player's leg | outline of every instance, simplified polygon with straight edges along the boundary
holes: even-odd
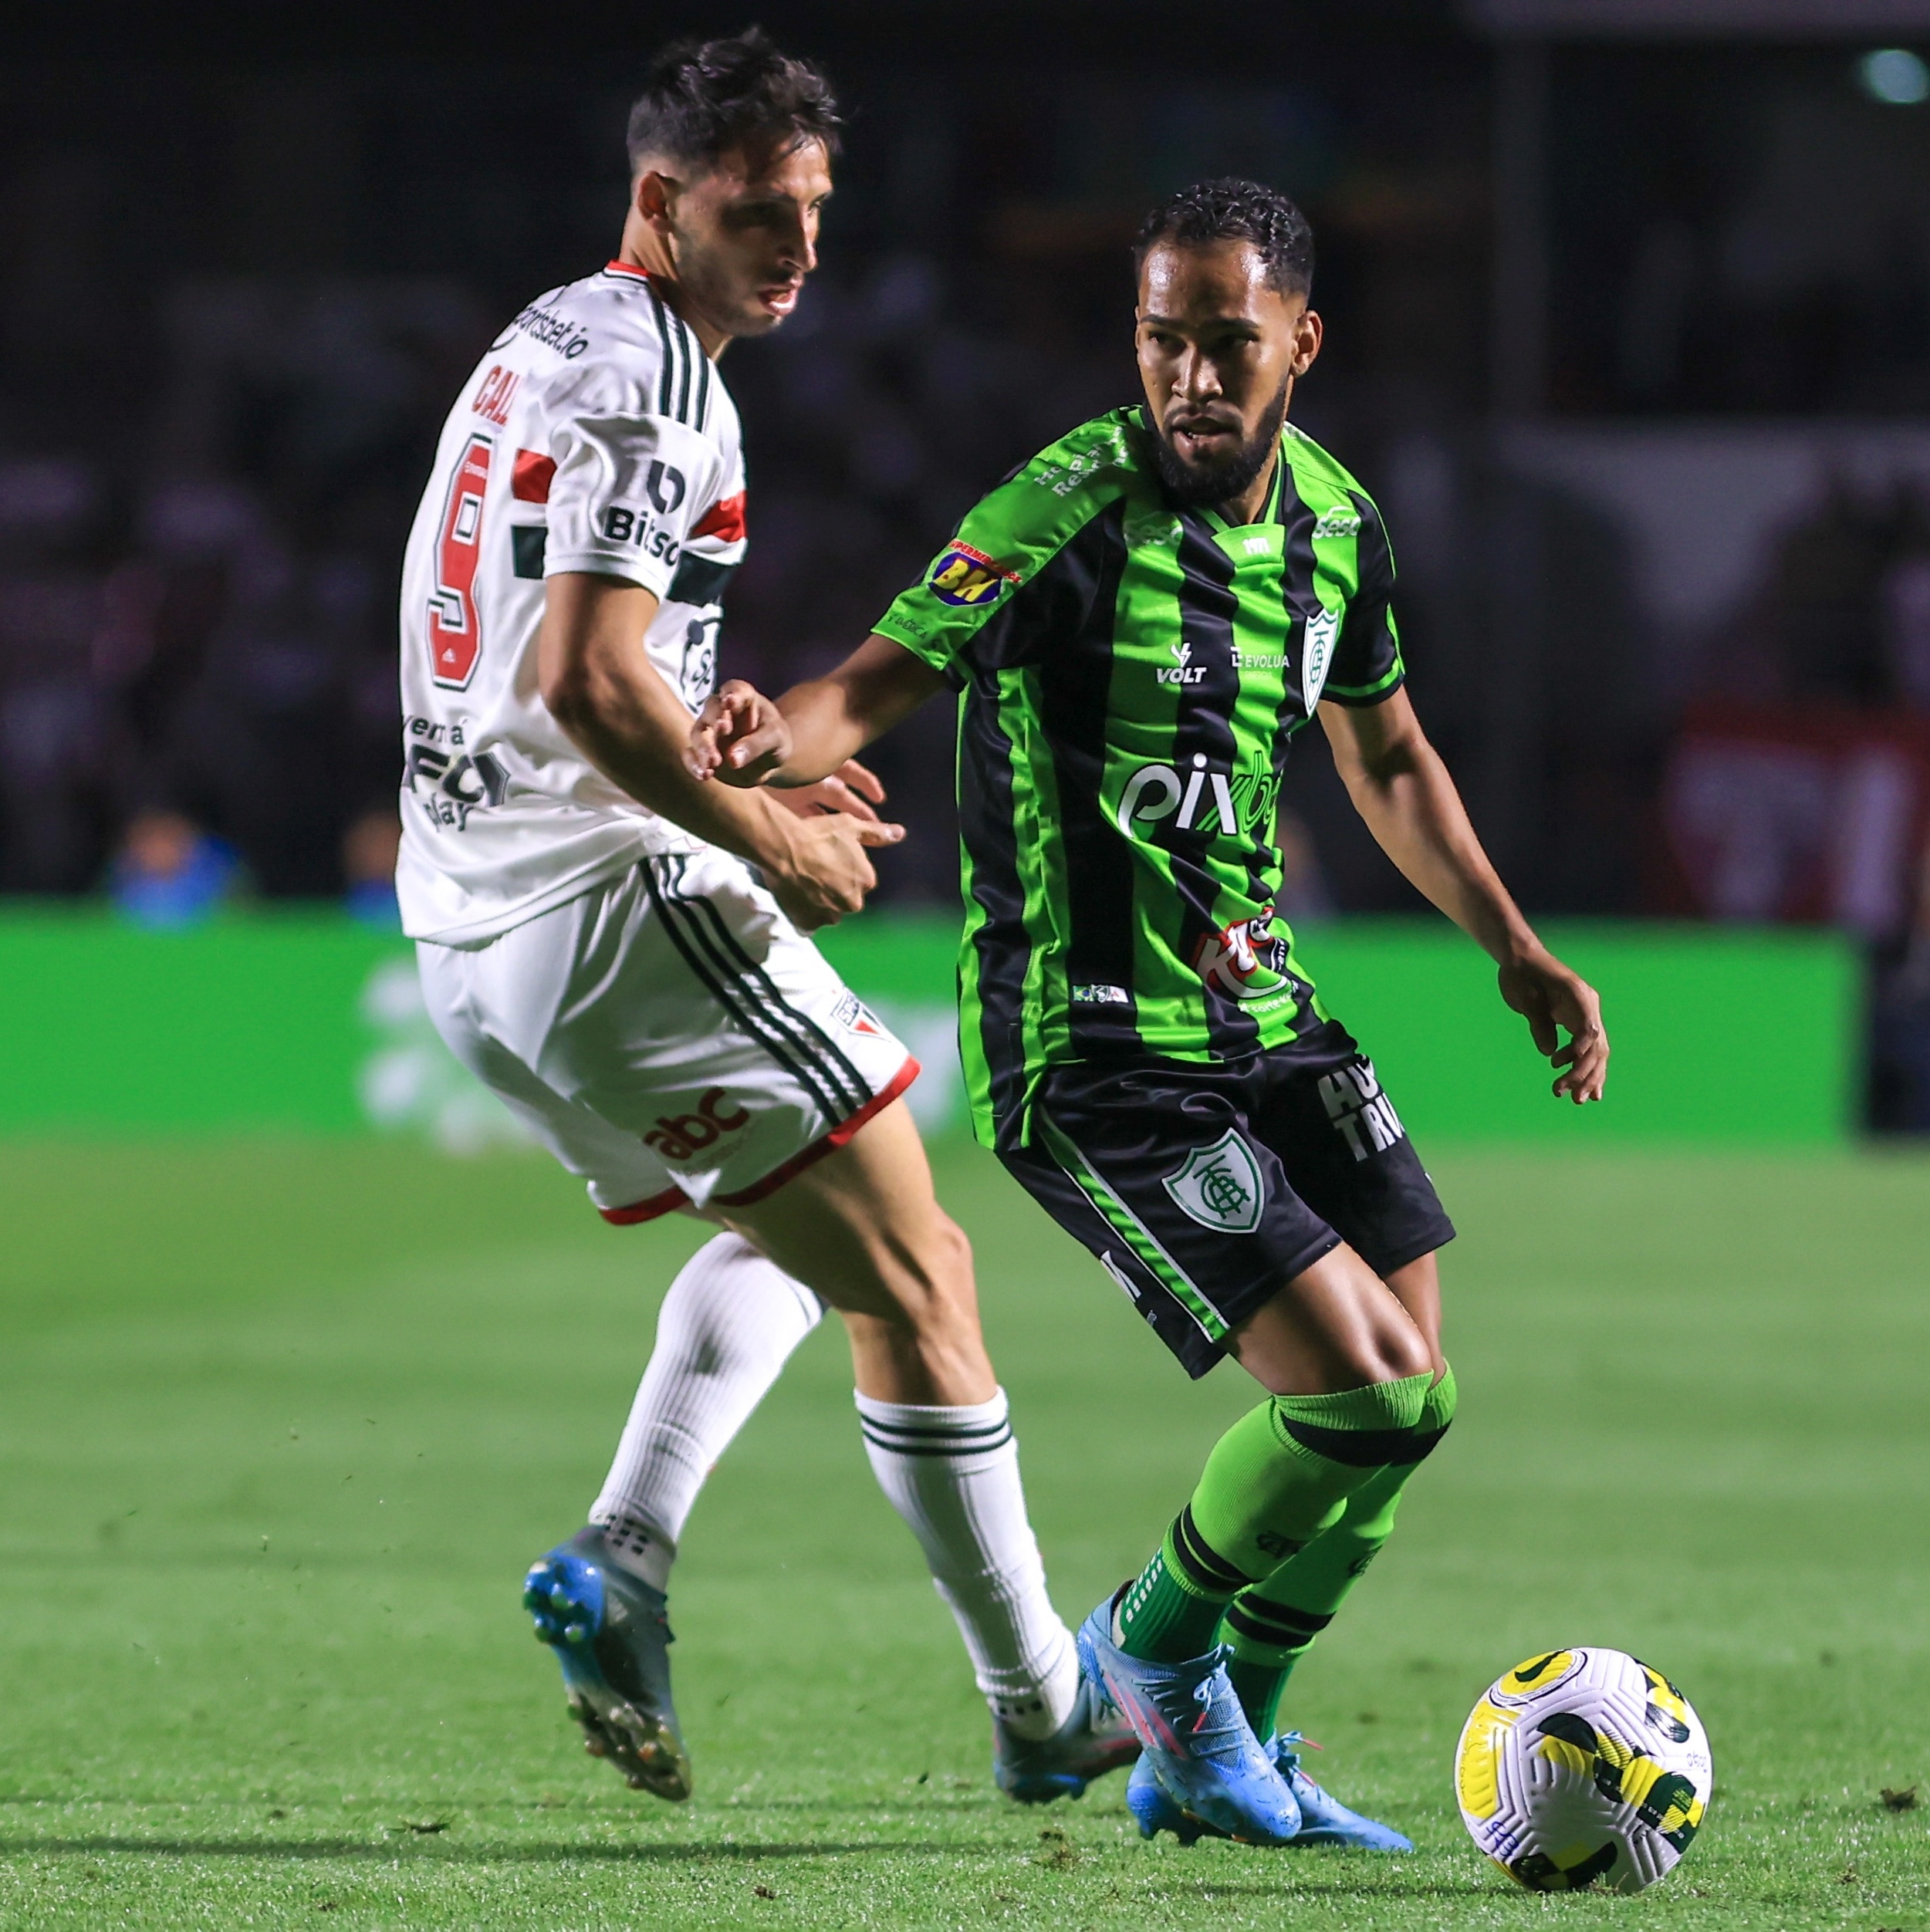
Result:
[[[1229,1606],[1219,1634],[1232,1650],[1229,1673],[1257,1735],[1266,1739],[1275,1731],[1279,1701],[1292,1673],[1382,1549],[1392,1531],[1398,1506],[1408,1481],[1446,1433],[1456,1407],[1455,1380],[1440,1352],[1440,1302],[1437,1258],[1431,1253],[1391,1272],[1388,1285],[1408,1312],[1428,1343],[1435,1371],[1406,1458],[1374,1472],[1348,1497],[1339,1519],[1262,1581],[1240,1593]]]
[[[548,1016],[561,1007],[586,938],[609,915],[608,893],[598,890],[472,950],[421,944],[417,951],[427,1008],[438,1031],[458,1059],[494,1090],[567,1170],[585,1178],[607,1204],[629,1202],[630,1220],[672,1211],[684,1196],[637,1136],[624,1132],[543,1079],[535,1067]],[[539,1637],[554,1649],[563,1675],[568,1710],[591,1755],[608,1759],[630,1785],[677,1802],[690,1795],[692,1772],[671,1694],[667,1594],[622,1560],[593,1524],[538,1560],[525,1579],[524,1598]]]
[[[978,1338],[964,1239],[938,1211],[915,1133],[892,1099],[917,1070],[901,1046],[851,995],[737,862],[708,853],[657,860],[474,955],[466,1028],[485,1043],[464,1056],[502,1093],[535,1077],[534,1123],[613,1221],[640,1221],[691,1202],[761,1244],[756,1224],[781,1228],[799,1217],[770,1205],[787,1196],[834,1192],[839,1174],[864,1170],[864,1196],[847,1206],[848,1221],[887,1231],[886,1247],[899,1258],[887,1289],[873,1278],[852,1313],[865,1399],[924,1412],[876,1417],[880,1424],[938,1430],[951,1454],[917,1456],[869,1444],[888,1488],[931,1549],[953,1549],[944,1582],[1016,1711],[997,1725],[1002,1747],[1028,1744],[1020,1734],[1063,1709],[1067,1672],[1040,1635],[1048,1620],[1066,1640],[1044,1596],[999,1395]],[[1117,1734],[1094,1722],[1075,1680],[1066,1721],[1032,1753],[1002,1749],[1001,1782],[1023,1795],[1053,1796],[1122,1760]],[[568,1571],[566,1603],[539,1632],[562,1637],[566,1657],[595,1616],[570,1616],[580,1597],[573,1544],[551,1554]],[[712,1320],[735,1333],[782,1282],[744,1267],[741,1302]],[[576,1539],[607,1573],[624,1567],[594,1525]],[[776,1373],[772,1353],[751,1351],[746,1385]],[[808,1241],[789,1273],[815,1278],[823,1258]],[[847,1160],[854,1137],[872,1151]]]
[[[1055,1217],[1097,1254],[1185,1367],[1196,1376],[1234,1352],[1269,1390],[1268,1398],[1216,1444],[1191,1498],[1137,1577],[1089,1619],[1080,1636],[1090,1671],[1102,1679],[1148,1747],[1144,1772],[1198,1819],[1257,1842],[1286,1842],[1300,1822],[1291,1789],[1253,1737],[1220,1660],[1214,1636],[1228,1602],[1337,1518],[1347,1495],[1405,1443],[1429,1378],[1428,1349],[1410,1317],[1372,1272],[1296,1195],[1248,1114],[1257,1096],[1252,1079],[1222,1070],[1138,1069],[1125,1074],[1065,1069],[1051,1076],[1035,1113],[1035,1147],[1008,1164]]]
[[[654,1346],[602,1490],[588,1514],[614,1559],[658,1590],[665,1590],[685,1521],[705,1479],[794,1352],[823,1317],[821,1301],[737,1233],[722,1231],[699,1248],[674,1278],[659,1311]]]
[[[755,1204],[719,1208],[769,1256],[841,1312],[850,1336],[859,1415],[868,1457],[881,1488],[918,1539],[940,1596],[951,1608],[995,1719],[997,1775],[1002,1786],[1022,1799],[1046,1799],[1070,1792],[1131,1758],[1129,1741],[1100,1721],[1083,1688],[1071,1634],[1052,1606],[1026,1508],[1007,1404],[982,1346],[969,1244],[937,1202],[921,1143],[907,1109],[894,1103],[871,1120],[843,1147]]]
[[[1229,1674],[1254,1729],[1288,1775],[1303,1808],[1302,1842],[1333,1842],[1396,1849],[1406,1841],[1339,1804],[1298,1768],[1296,1732],[1276,1736],[1279,1705],[1290,1675],[1388,1539],[1406,1483],[1445,1434],[1455,1411],[1456,1385],[1441,1349],[1441,1292],[1435,1248],[1452,1229],[1371,1066],[1340,1029],[1333,1026],[1326,1056],[1281,1083],[1262,1125],[1309,1202],[1368,1256],[1426,1342],[1433,1375],[1413,1439],[1402,1456],[1374,1473],[1348,1496],[1338,1520],[1230,1605],[1219,1633],[1232,1653]]]

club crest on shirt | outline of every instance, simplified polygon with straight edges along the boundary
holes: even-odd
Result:
[[[1016,573],[1005,570],[991,558],[965,543],[955,542],[939,556],[928,579],[928,587],[943,602],[957,607],[986,608],[1002,594],[1007,585],[1019,581]]]
[[[1232,1234],[1251,1234],[1259,1228],[1265,1200],[1264,1180],[1253,1153],[1236,1130],[1230,1128],[1209,1147],[1193,1150],[1178,1172],[1164,1178],[1163,1185],[1177,1206],[1191,1219],[1210,1229]]]
[[[1304,709],[1310,718],[1323,688],[1332,660],[1333,647],[1340,625],[1340,613],[1323,610],[1306,620],[1303,631],[1302,678]]]
[[[841,996],[834,1009],[834,1018],[840,1026],[851,1033],[869,1037],[879,1037],[884,1030],[857,996],[847,991]]]

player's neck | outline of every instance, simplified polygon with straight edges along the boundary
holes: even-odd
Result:
[[[1277,442],[1272,458],[1252,485],[1240,495],[1212,505],[1215,512],[1231,526],[1238,527],[1259,522],[1271,495],[1280,458]]]
[[[733,337],[718,329],[691,304],[678,281],[668,246],[661,235],[634,216],[624,229],[617,259],[625,265],[641,270],[650,279],[653,289],[695,334],[705,355],[715,361]]]

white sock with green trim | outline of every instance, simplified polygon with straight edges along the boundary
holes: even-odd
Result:
[[[698,1249],[673,1282],[660,1310],[655,1344],[605,1484],[590,1512],[617,1562],[658,1590],[664,1589],[684,1525],[703,1481],[798,1346],[823,1317],[819,1299],[735,1233],[722,1233]]]

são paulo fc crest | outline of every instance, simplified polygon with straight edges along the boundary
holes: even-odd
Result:
[[[989,606],[1002,594],[1008,583],[1018,582],[1016,574],[1002,569],[993,559],[968,545],[955,541],[939,557],[928,578],[928,586],[944,603],[976,610]]]
[[[1264,1202],[1264,1183],[1256,1157],[1245,1140],[1232,1128],[1211,1147],[1191,1152],[1180,1170],[1164,1179],[1163,1185],[1180,1209],[1197,1223],[1217,1231],[1246,1235],[1258,1229]]]

